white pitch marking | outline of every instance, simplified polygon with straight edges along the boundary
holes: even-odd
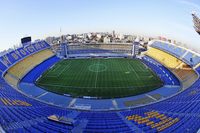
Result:
[[[158,100],[153,97],[147,94],[145,94],[146,96],[154,100],[155,101],[156,101]]]
[[[73,99],[72,99],[68,106],[69,107],[70,107],[75,103],[77,99],[75,98]]]
[[[47,94],[49,92],[46,92],[36,97],[37,98],[39,98]]]
[[[97,80],[98,74],[98,70],[96,73],[95,84],[95,89],[96,87]],[[99,68],[99,62],[98,60],[98,64],[97,71]]]
[[[113,98],[112,103],[115,108],[118,108],[118,103],[117,105],[116,99],[115,101]]]
[[[139,79],[139,76],[138,75],[130,64],[129,61],[128,63],[131,68],[132,71],[133,69],[133,71],[136,75],[137,79]]]

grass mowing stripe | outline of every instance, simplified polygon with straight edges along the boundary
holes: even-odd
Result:
[[[70,63],[62,69],[57,76],[58,77],[67,69],[65,68],[69,68]]]
[[[131,68],[132,71],[133,69],[133,73],[134,72],[136,77],[137,77],[138,80],[139,78],[139,76],[138,75],[130,63],[128,61],[128,63]]]
[[[45,74],[38,80],[37,85],[41,86],[50,91],[62,94],[66,93],[76,97],[77,96],[95,96],[103,98],[110,98],[128,96],[135,95],[150,91],[155,89],[161,86],[162,84],[158,78],[150,71],[152,70],[147,69],[147,72],[141,70],[146,67],[139,60],[127,59],[120,59],[114,58],[116,59],[76,59],[64,60],[55,65],[55,66],[51,69],[55,71],[48,71],[48,75],[55,74],[60,74],[59,77],[46,77]],[[91,66],[93,71],[90,70]]]
[[[96,73],[95,80],[95,89],[96,87],[97,79],[98,75],[99,63],[99,59],[97,63],[98,67],[97,65],[97,71],[94,73]]]

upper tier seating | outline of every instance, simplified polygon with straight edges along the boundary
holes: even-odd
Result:
[[[50,46],[47,42],[43,41],[38,41],[40,42],[35,42],[30,45],[24,46],[26,47],[21,47],[10,52],[0,57],[0,59],[5,66],[6,67],[12,66],[12,65],[26,57],[35,53],[39,51],[43,50],[47,48],[50,48]],[[1,71],[2,69],[4,70],[6,69],[2,67],[2,65],[0,65],[1,67]],[[0,63],[1,64],[1,61]]]
[[[54,55],[51,50],[47,49],[42,51],[41,51],[35,54],[30,56],[19,62],[10,68],[5,75],[5,78],[11,85],[16,86],[17,86],[18,81],[28,72],[36,66],[47,59]]]
[[[180,65],[182,63],[184,63],[182,61],[173,56],[172,56],[169,54],[158,49],[154,48],[150,48],[147,52],[146,54],[151,57],[155,59],[160,62],[168,68],[173,69],[174,69]]]
[[[20,79],[22,78],[23,75],[24,77],[24,73],[25,74],[37,65],[39,64],[50,57],[54,55],[52,51],[48,49],[47,50],[41,51],[37,53],[26,58],[10,68],[8,71],[8,73],[9,73],[15,76]]]
[[[151,45],[152,47],[160,49],[172,54],[176,56],[176,57],[180,57],[179,58],[185,54],[186,50],[181,48],[174,45],[173,45],[166,43],[155,41],[157,42],[155,42]]]
[[[10,74],[7,74],[6,73],[5,78],[9,84],[14,85],[12,86],[17,87],[17,83],[19,82],[19,79],[15,77]]]
[[[184,61],[192,66],[195,66],[200,63],[200,57],[199,56],[194,54],[190,52],[188,52],[183,58]]]
[[[180,80],[182,80],[182,82],[186,82],[182,85],[189,86],[196,80],[198,76],[192,68],[183,62],[179,59],[178,59],[175,57],[165,52],[155,48],[151,48],[147,51],[146,55],[147,55],[155,59],[162,64],[171,70],[175,75],[179,77]]]
[[[2,76],[2,72],[4,72],[7,68],[4,64],[0,62],[0,76]]]
[[[200,56],[196,54],[191,52],[191,51],[183,49],[185,48],[178,47],[178,46],[167,43],[156,41],[153,43],[152,43],[151,47],[152,47],[162,50],[171,54],[175,56],[176,57],[181,58],[183,61],[192,66],[195,66],[200,63]]]
[[[80,50],[71,50],[70,49],[69,54],[83,54],[96,53],[96,54],[99,53],[131,53],[131,50],[119,50],[121,49],[117,50],[111,50],[97,49],[82,49]]]

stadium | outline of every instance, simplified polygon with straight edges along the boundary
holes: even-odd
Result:
[[[199,15],[195,12],[200,12],[200,0],[157,0],[153,1],[147,0],[100,0],[63,0],[59,1],[51,0],[35,1],[20,0],[6,1],[1,1],[0,8],[0,101],[0,133],[200,133],[200,20]]]
[[[199,100],[199,87],[200,81],[199,77],[200,69],[200,55],[190,50],[165,41],[155,40],[150,42],[146,52],[138,52],[138,42],[127,44],[73,44],[63,43],[56,49],[48,44],[45,40],[35,42],[27,43],[21,47],[7,53],[0,57],[1,88],[0,95],[0,116],[1,132],[31,132],[35,133],[44,132],[76,132],[92,133],[95,132],[145,132],[149,133],[166,132],[197,132],[200,127],[199,111],[200,107]]]

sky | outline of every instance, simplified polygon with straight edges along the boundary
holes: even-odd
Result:
[[[128,34],[135,34],[149,36],[162,36],[180,41],[186,44],[193,49],[198,49],[200,53],[200,36],[194,31],[191,13],[193,11],[200,15],[200,0],[0,0],[0,51],[7,49],[15,45],[20,43],[20,38],[27,36],[32,36],[33,40],[38,39],[43,39],[48,36],[60,36],[60,27],[63,34],[95,32],[112,32],[114,29],[117,33]]]

